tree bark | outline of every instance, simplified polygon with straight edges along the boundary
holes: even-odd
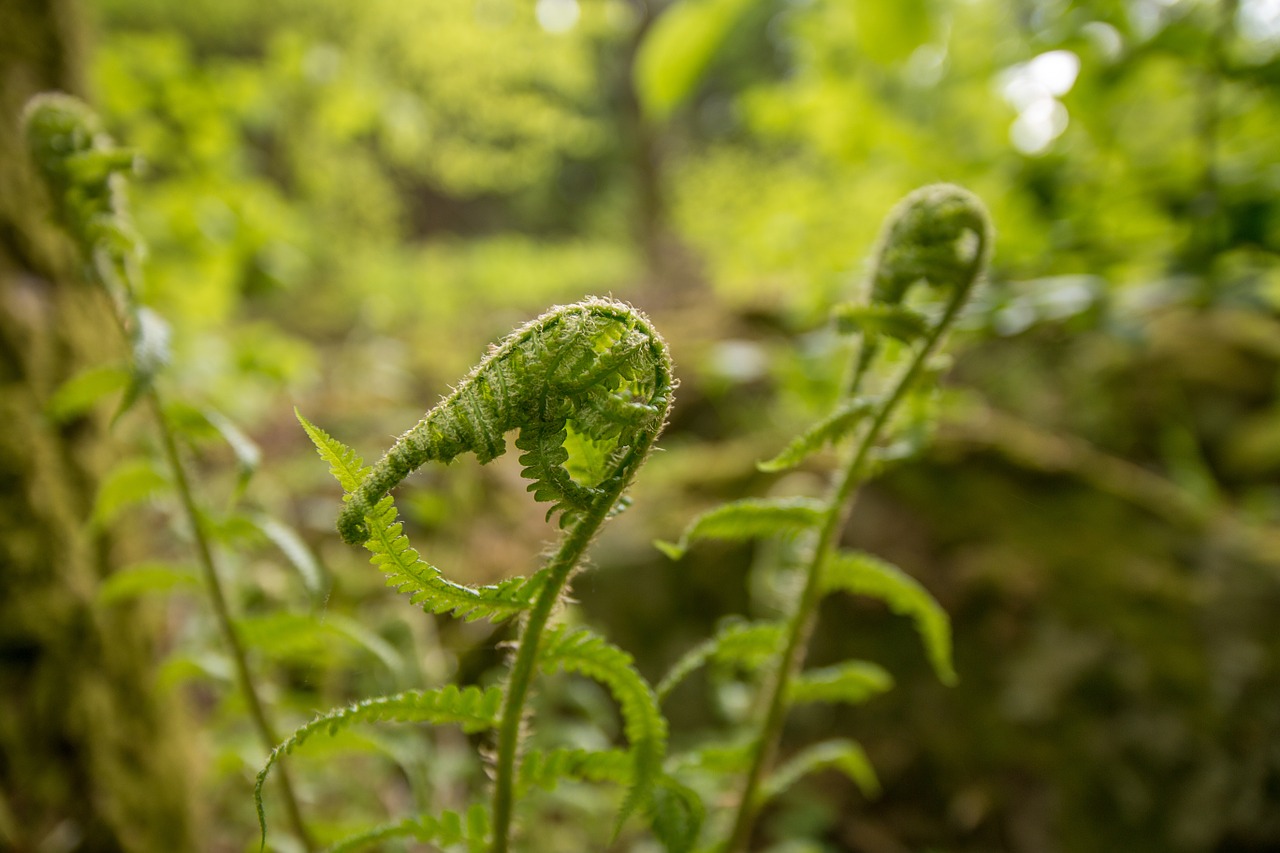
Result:
[[[154,690],[154,621],[136,605],[101,605],[94,600],[97,588],[110,571],[111,541],[88,523],[99,477],[113,455],[103,413],[58,425],[44,414],[52,393],[75,372],[119,354],[106,299],[74,276],[69,248],[49,222],[48,204],[28,165],[20,137],[19,116],[26,99],[41,90],[83,91],[81,9],[74,0],[0,0],[0,850],[179,851],[194,849],[186,754],[176,724],[174,702]]]

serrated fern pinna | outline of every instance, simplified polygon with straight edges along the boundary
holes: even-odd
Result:
[[[635,670],[630,656],[588,631],[548,630],[548,621],[571,576],[602,523],[622,505],[625,492],[666,422],[674,385],[666,345],[644,316],[623,302],[597,298],[553,309],[510,334],[373,466],[367,468],[354,452],[303,418],[301,422],[347,494],[337,528],[346,542],[363,544],[389,581],[428,611],[496,621],[519,615],[522,621],[500,703],[492,716],[476,715],[476,697],[465,691],[402,694],[336,711],[305,727],[280,746],[260,775],[258,789],[275,760],[317,731],[332,732],[369,719],[416,720],[498,730],[491,807],[472,803],[465,820],[457,814],[412,819],[371,831],[364,838],[447,836],[498,853],[509,849],[526,698],[536,673],[574,672],[601,682],[619,702],[628,740],[625,779],[628,790],[617,825],[638,808],[652,814],[655,792],[673,787],[661,774],[668,732],[652,688]],[[421,558],[404,535],[389,491],[424,463],[450,461],[469,451],[483,464],[503,454],[511,430],[534,499],[551,504],[547,517],[558,514],[564,533],[558,550],[537,574],[478,589],[455,583]],[[539,771],[524,778],[552,786],[559,776],[617,774],[618,755],[609,752],[567,760],[560,753],[530,756]]]

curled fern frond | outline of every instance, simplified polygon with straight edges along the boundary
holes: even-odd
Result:
[[[718,506],[697,517],[690,523],[676,543],[657,541],[654,545],[672,560],[681,558],[693,542],[705,539],[740,540],[759,538],[788,533],[795,533],[814,528],[822,522],[825,506],[821,501],[805,498],[780,498],[776,499],[743,499]]]
[[[103,129],[100,119],[86,104],[72,96],[60,93],[45,93],[32,98],[24,109],[23,126],[28,148],[41,177],[49,188],[60,223],[70,232],[87,256],[92,256],[94,249],[106,249],[111,255],[137,257],[142,246],[134,230],[125,197],[122,177],[136,169],[136,154],[118,147]]]
[[[899,304],[911,286],[923,280],[935,288],[967,291],[985,266],[990,249],[992,229],[985,205],[971,192],[952,184],[935,184],[915,190],[902,200],[888,218],[877,254],[872,280],[871,303]]]
[[[777,769],[762,786],[761,797],[762,804],[782,794],[804,776],[826,769],[836,769],[852,781],[868,796],[877,796],[880,791],[880,784],[873,767],[861,746],[852,740],[836,739],[817,743],[803,750]]]
[[[819,702],[858,704],[887,691],[893,686],[893,677],[880,666],[866,661],[849,661],[840,664],[804,672],[797,677],[790,687],[789,700],[791,704]]]
[[[146,393],[169,358],[169,327],[156,313],[137,304],[135,297],[145,248],[135,228],[128,204],[125,178],[136,170],[137,158],[133,152],[118,147],[92,109],[75,97],[60,93],[43,93],[32,98],[23,110],[23,128],[30,157],[52,200],[56,219],[73,239],[94,280],[106,290],[114,302],[131,348],[130,379],[118,413],[128,410]]]
[[[506,451],[506,432],[520,430],[516,442],[534,499],[552,504],[548,514],[560,513],[563,526],[609,493],[608,479],[629,477],[640,462],[621,450],[646,444],[664,425],[673,390],[670,360],[664,342],[641,313],[623,303],[606,299],[590,299],[573,305],[557,307],[510,334],[487,355],[449,395],[400,438],[351,494],[337,525],[345,541],[358,545],[372,535],[366,517],[389,491],[413,471],[430,461],[449,462],[463,453],[473,452],[482,464]],[[569,427],[587,439],[612,443],[614,466],[605,483],[589,486],[574,481],[567,468],[568,452],[565,448]]]
[[[950,620],[946,612],[919,582],[894,565],[863,552],[840,551],[835,554],[825,567],[822,578],[825,592],[842,590],[851,594],[868,596],[880,599],[896,614],[910,617],[914,622],[935,673],[944,684],[953,685],[958,679],[953,665]]]
[[[291,753],[314,735],[323,734],[330,736],[360,723],[384,721],[430,723],[435,725],[458,724],[468,733],[490,729],[497,726],[502,698],[501,688],[493,687],[483,690],[476,687],[459,688],[453,684],[437,690],[413,691],[362,701],[320,716],[299,728],[288,738],[273,749],[256,779],[255,800],[264,844],[266,835],[266,822],[262,794],[263,787],[272,767],[282,758]]]
[[[753,670],[765,665],[780,652],[785,634],[785,625],[779,621],[755,622],[731,621],[720,628],[714,636],[696,646],[678,660],[656,688],[659,701],[664,700],[684,679],[711,660],[725,661]]]
[[[545,672],[562,671],[586,676],[606,686],[619,704],[632,762],[630,787],[618,819],[618,828],[635,809],[647,803],[654,785],[659,777],[666,750],[668,728],[652,688],[636,670],[630,655],[588,630],[557,627],[547,632],[539,651],[539,666]]]

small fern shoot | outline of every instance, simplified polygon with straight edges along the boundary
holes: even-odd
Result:
[[[801,434],[780,453],[758,467],[768,472],[793,468],[827,445],[848,445],[825,500],[793,499],[739,500],[711,510],[691,522],[676,544],[658,543],[660,550],[677,559],[698,539],[750,539],[788,533],[804,535],[804,587],[779,625],[729,626],[678,662],[659,688],[663,697],[696,667],[712,659],[732,659],[745,638],[776,643],[760,703],[763,710],[744,750],[712,751],[676,766],[708,768],[717,754],[734,758],[721,769],[742,780],[727,843],[715,849],[738,853],[747,849],[761,805],[807,772],[828,767],[842,771],[870,793],[878,786],[861,747],[848,740],[813,747],[770,775],[769,771],[788,709],[800,702],[862,702],[892,687],[892,677],[874,663],[850,661],[805,673],[802,668],[822,597],[837,590],[880,598],[894,611],[913,618],[938,677],[948,685],[956,680],[950,657],[950,628],[946,615],[919,584],[897,568],[869,556],[836,550],[856,491],[884,461],[913,446],[912,436],[895,435],[894,414],[931,379],[930,362],[985,270],[992,236],[987,215],[979,199],[959,187],[943,184],[921,188],[904,199],[888,219],[870,278],[867,304],[838,306],[832,313],[838,330],[861,339],[844,391],[831,414]],[[887,337],[911,352],[905,369],[887,382],[885,393],[871,397],[862,390]],[[942,310],[933,318],[904,303],[910,289],[922,283],[941,294]]]
[[[134,227],[127,199],[127,179],[136,170],[137,156],[131,151],[121,148],[106,134],[97,115],[82,101],[62,93],[45,93],[30,99],[23,112],[24,133],[31,158],[50,196],[58,223],[69,233],[85,263],[87,276],[107,293],[113,308],[112,317],[130,346],[130,361],[124,372],[111,367],[77,389],[64,390],[63,407],[73,392],[100,391],[124,384],[124,395],[116,418],[140,402],[149,410],[191,536],[215,622],[232,659],[237,686],[246,703],[260,742],[269,751],[277,740],[275,730],[252,675],[214,559],[207,522],[197,502],[188,469],[179,452],[180,424],[155,383],[169,356],[169,328],[161,318],[138,300],[145,249]],[[241,462],[242,477],[257,465],[257,448],[225,419],[206,412],[201,416],[228,440]],[[292,829],[305,848],[312,848],[287,771],[281,768],[279,784]]]

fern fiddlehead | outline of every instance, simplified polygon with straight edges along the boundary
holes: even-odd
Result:
[[[376,465],[365,469],[355,455],[309,424],[303,423],[348,494],[337,525],[344,541],[365,545],[396,586],[409,590],[428,610],[504,618],[515,612],[524,613],[498,719],[495,781],[492,800],[491,851],[508,851],[519,760],[520,732],[529,688],[537,671],[573,671],[601,680],[619,700],[631,742],[631,789],[623,813],[639,805],[658,781],[667,730],[652,689],[635,671],[628,656],[591,634],[575,634],[573,643],[551,642],[547,624],[561,593],[602,523],[621,506],[626,490],[666,422],[674,386],[667,346],[645,317],[625,303],[597,298],[551,310],[508,335],[435,407],[399,439]],[[533,579],[474,590],[446,580],[411,549],[400,531],[388,492],[415,470],[431,461],[446,463],[469,451],[483,464],[503,454],[511,430],[534,499],[550,504],[548,518],[557,513],[565,533],[556,552]],[[570,475],[569,434],[582,439],[574,444],[593,456],[589,482]]]
[[[105,290],[113,303],[114,319],[131,346],[130,379],[120,413],[139,401],[147,403],[190,531],[215,621],[232,659],[237,684],[260,740],[268,751],[278,741],[266,709],[260,698],[215,565],[212,547],[166,410],[154,380],[166,359],[167,326],[137,300],[144,244],[134,230],[126,196],[126,177],[134,171],[137,157],[129,150],[118,148],[89,106],[67,94],[47,93],[33,97],[23,112],[24,133],[31,158],[50,196],[58,223],[69,233],[88,266],[88,276]],[[291,826],[305,849],[314,847],[301,817],[288,772],[283,768],[279,776],[281,793]]]
[[[722,850],[738,853],[747,849],[760,805],[805,773],[824,766],[841,769],[867,792],[876,789],[875,777],[860,747],[848,740],[816,745],[766,779],[789,707],[807,701],[859,702],[891,686],[889,674],[872,664],[854,661],[821,670],[801,672],[822,597],[836,590],[879,597],[896,612],[913,617],[940,680],[952,683],[949,620],[925,590],[900,569],[866,555],[836,549],[858,487],[870,477],[897,410],[920,383],[929,362],[971,294],[987,263],[991,233],[985,209],[975,196],[950,184],[919,189],[901,202],[887,221],[870,276],[868,302],[838,306],[832,314],[840,330],[862,335],[842,396],[831,414],[800,435],[777,456],[759,465],[765,472],[789,469],[827,445],[855,438],[836,471],[825,500],[745,499],[718,506],[691,522],[677,543],[658,543],[669,556],[679,558],[694,540],[706,538],[740,539],[799,532],[813,534],[803,562],[803,588],[783,621],[729,626],[681,660],[660,687],[667,693],[687,674],[710,659],[724,659],[753,670],[768,660],[762,714],[743,756],[733,756],[732,765],[743,777],[728,839]],[[880,396],[861,396],[868,373],[887,337],[914,348],[906,367]],[[941,293],[942,311],[932,318],[906,305],[907,292],[921,282]]]
[[[364,519],[383,495],[419,467],[431,461],[448,462],[469,451],[483,464],[505,453],[506,433],[520,430],[515,443],[535,500],[552,502],[547,516],[560,512],[562,528],[589,511],[609,492],[609,479],[630,479],[641,459],[626,450],[652,441],[664,424],[671,397],[670,361],[660,337],[634,309],[613,300],[595,299],[552,310],[512,333],[488,354],[458,386],[414,427],[402,435],[352,494],[338,521],[339,534],[350,544],[363,544],[371,533]],[[569,454],[564,445],[570,428],[593,441],[613,443],[613,470],[601,483],[586,485],[573,480],[565,466]]]
[[[871,279],[870,307],[899,311],[908,289],[921,281],[947,294],[941,317],[931,324],[922,324],[925,332],[906,368],[871,417],[851,453],[833,481],[816,542],[807,562],[805,584],[788,623],[786,643],[768,691],[767,708],[742,788],[727,848],[732,853],[747,847],[760,802],[761,782],[776,750],[792,691],[804,661],[826,584],[825,576],[858,488],[868,477],[871,455],[896,410],[912,388],[954,322],[987,266],[992,231],[985,208],[977,197],[955,185],[940,184],[922,188],[908,195],[889,217]],[[867,370],[878,351],[878,336],[864,332],[862,345],[847,388],[846,399],[858,393]]]

